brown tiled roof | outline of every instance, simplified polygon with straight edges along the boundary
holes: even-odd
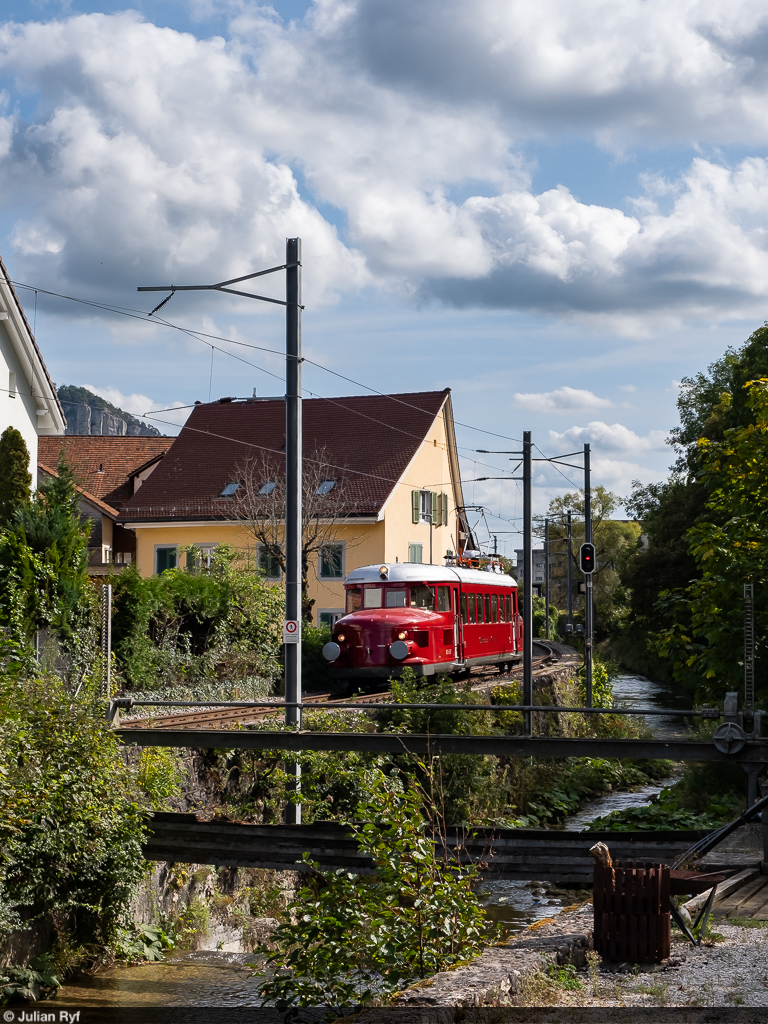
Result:
[[[118,516],[118,510],[102,501],[82,487],[76,485],[76,490],[82,495],[84,499],[104,513],[114,519]],[[39,461],[37,470],[41,471],[51,477],[58,477],[58,471],[52,468]]]
[[[0,259],[0,270],[7,283],[8,287],[23,321],[32,344],[57,405],[63,421],[66,423],[66,419],[57,392],[56,388],[51,379],[34,336],[19,299],[14,288],[7,270],[1,258]]]
[[[39,462],[56,468],[62,448],[79,485],[90,494],[116,509],[122,508],[133,494],[132,477],[154,460],[162,457],[175,440],[170,437],[121,437],[78,435],[67,435],[55,437],[39,437],[38,454]]]
[[[285,403],[281,398],[201,404],[195,407],[162,463],[121,512],[121,520],[146,521],[173,519],[232,519],[234,500],[219,497],[226,484],[238,480],[238,471],[250,457],[260,459],[265,452],[282,471],[285,436]],[[377,515],[450,395],[450,390],[383,396],[357,396],[332,399],[309,399],[303,401],[303,450],[306,461],[321,451],[330,472],[338,479],[335,514],[366,516]]]

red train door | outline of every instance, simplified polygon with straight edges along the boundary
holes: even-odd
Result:
[[[452,592],[453,604],[454,632],[455,661],[464,661],[462,626],[459,596],[459,592],[458,588],[454,587]]]

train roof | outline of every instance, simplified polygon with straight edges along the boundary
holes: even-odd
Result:
[[[356,568],[345,578],[345,585],[357,583],[380,583],[385,582],[454,583],[458,580],[463,584],[517,588],[517,582],[513,577],[500,572],[416,563],[377,563],[373,565]],[[385,564],[389,573],[384,579],[381,575],[380,569]]]

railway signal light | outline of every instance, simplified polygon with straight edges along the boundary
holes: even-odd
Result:
[[[595,570],[596,566],[595,551],[595,546],[591,543],[583,543],[580,548],[580,565],[581,571],[585,574],[592,574]]]

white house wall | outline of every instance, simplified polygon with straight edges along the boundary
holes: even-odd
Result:
[[[30,454],[30,472],[35,480],[38,457],[38,418],[36,414],[37,402],[30,394],[30,384],[24,367],[9,336],[9,321],[0,319],[0,434],[9,426],[15,427],[23,437]],[[9,391],[11,373],[15,374],[16,396],[12,397]]]

